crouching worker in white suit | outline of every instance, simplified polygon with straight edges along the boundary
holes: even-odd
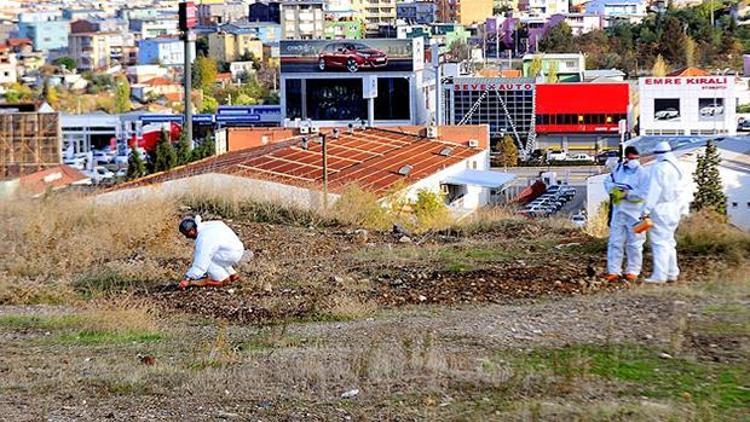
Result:
[[[676,281],[680,271],[678,267],[675,234],[682,214],[681,191],[684,182],[682,172],[668,142],[660,142],[655,149],[656,162],[651,167],[649,182],[643,214],[643,218],[650,217],[653,223],[649,234],[653,257],[653,271],[651,277],[645,280],[646,283],[660,283]]]
[[[193,261],[191,266],[180,283],[179,288],[183,289],[189,286],[221,286],[239,280],[239,276],[233,267],[245,259],[249,259],[252,255],[251,251],[246,252],[241,241],[231,228],[221,221],[212,221],[202,222],[199,215],[194,218],[185,218],[180,222],[179,230],[186,238],[195,240],[195,248]]]
[[[641,166],[639,160],[639,153],[635,147],[629,145],[624,151],[624,158],[604,181],[606,191],[610,194],[612,210],[610,224],[610,235],[608,244],[606,280],[612,282],[620,281],[622,274],[623,255],[627,254],[627,263],[624,276],[625,280],[632,282],[637,279],[641,271],[643,246],[646,239],[646,233],[635,233],[632,228],[638,223],[642,213],[644,198],[642,198],[648,179],[646,172]]]

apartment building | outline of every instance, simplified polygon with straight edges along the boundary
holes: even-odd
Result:
[[[457,23],[463,25],[470,25],[481,22],[483,23],[488,17],[493,15],[493,0],[438,0],[438,18],[440,22],[447,23]]]
[[[324,14],[324,6],[325,2],[322,0],[289,0],[281,2],[280,7],[280,14],[282,29],[282,37],[286,39],[322,39],[324,36],[325,19]]]
[[[111,50],[110,36],[122,36],[117,33],[87,32],[89,33],[71,33],[68,38],[68,52],[71,58],[75,60],[77,69],[81,71],[92,71],[100,69],[108,69],[111,65],[110,49]]]
[[[225,26],[218,32],[209,34],[208,38],[209,46],[209,56],[218,61],[230,63],[239,60],[243,54],[250,53],[258,60],[263,60],[263,42],[259,40],[254,31],[235,28],[229,26]]]
[[[17,65],[16,54],[8,47],[6,45],[0,44],[0,84],[11,84],[17,82]]]
[[[383,25],[396,26],[397,13],[396,8],[397,1],[393,0],[353,0],[352,5],[356,14],[355,16],[365,23],[368,35],[377,34],[379,27]]]

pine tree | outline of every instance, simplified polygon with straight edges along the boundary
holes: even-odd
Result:
[[[177,157],[177,165],[183,165],[189,163],[192,159],[192,147],[187,138],[186,133],[184,130],[181,134],[177,144],[175,148]]]
[[[128,160],[128,168],[126,176],[126,180],[131,180],[143,177],[147,174],[146,166],[144,162],[138,149],[134,147],[131,149],[130,154]]]
[[[204,140],[198,145],[193,149],[193,160],[198,160],[212,156],[215,154],[215,147],[213,133],[209,132]]]
[[[498,166],[505,167],[510,167],[517,166],[519,157],[519,152],[515,142],[511,136],[506,134],[502,139],[499,145],[499,153],[496,162]]]
[[[163,131],[160,139],[156,146],[154,154],[153,167],[154,172],[158,172],[170,170],[178,164],[178,157],[176,152],[170,141],[168,132]]]
[[[130,111],[132,107],[130,100],[130,86],[127,78],[123,76],[118,78],[115,85],[114,113],[124,113]]]
[[[712,141],[708,141],[704,155],[699,155],[697,162],[697,166],[693,178],[698,188],[693,200],[692,207],[693,211],[710,210],[722,215],[727,215],[727,198],[723,191],[719,167],[721,159],[717,147]]]

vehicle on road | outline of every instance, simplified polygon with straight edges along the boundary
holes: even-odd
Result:
[[[370,47],[362,43],[346,42],[335,42],[325,46],[319,55],[318,62],[318,69],[324,71],[334,69],[345,69],[351,73],[355,73],[362,68],[376,68],[385,67],[388,62],[388,57],[384,52]]]
[[[565,160],[567,156],[566,152],[565,152],[561,150],[549,150],[548,152],[547,150],[546,160],[549,161],[563,161]]]
[[[571,153],[573,154],[568,154],[566,158],[564,159],[567,161],[586,161],[593,162],[594,158],[589,155],[585,153]]]
[[[608,159],[611,158],[619,158],[619,151],[617,150],[608,150],[610,151],[605,151],[596,155],[596,162],[600,165],[605,165]]]

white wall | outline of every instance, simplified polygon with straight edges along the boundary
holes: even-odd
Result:
[[[720,133],[726,133],[733,136],[736,132],[736,102],[735,85],[731,77],[716,76],[706,77],[647,77],[639,79],[640,125],[640,135],[690,135]],[[656,120],[654,115],[655,111],[654,99],[679,99],[680,118],[673,120]],[[715,99],[723,100],[724,106],[724,117],[718,121],[701,119],[699,99]]]
[[[277,203],[283,205],[295,206],[307,209],[316,209],[322,207],[322,193],[314,190],[267,181],[216,173],[208,173],[187,178],[168,181],[164,183],[107,192],[95,197],[96,202],[113,203],[151,198],[170,198],[192,193],[197,193],[201,192],[226,195],[238,200],[247,199]],[[334,203],[340,196],[336,194],[329,194],[329,205]]]
[[[449,166],[418,182],[408,187],[406,195],[409,199],[415,199],[419,190],[426,189],[432,191],[440,191],[441,187],[441,183],[447,179],[452,175],[456,174],[465,169],[473,169],[485,171],[489,171],[489,150],[482,150],[476,154],[456,164]],[[485,205],[489,202],[490,197],[488,188],[473,186],[467,186],[467,191],[463,199],[463,209],[475,209]]]
[[[721,166],[720,170],[724,191],[727,195],[727,201],[728,203],[727,210],[730,222],[735,225],[745,230],[750,230],[750,173]]]

